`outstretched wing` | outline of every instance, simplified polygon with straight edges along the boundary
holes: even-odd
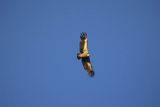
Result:
[[[90,57],[84,57],[86,58],[82,58],[82,63],[84,68],[88,73],[89,76],[93,77],[94,76],[94,72],[91,61],[90,62]]]
[[[82,53],[87,51],[88,52],[88,38],[87,38],[87,34],[85,35],[85,34],[82,34],[82,38],[80,39],[80,51]],[[82,39],[83,38],[83,39]]]
[[[88,41],[87,36],[85,39],[81,39],[80,42],[80,49],[79,50],[81,54],[81,57],[85,57],[89,56],[88,45]]]

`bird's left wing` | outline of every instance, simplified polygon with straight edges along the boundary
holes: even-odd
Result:
[[[88,72],[88,76],[89,74],[92,78],[94,76],[94,72],[91,61],[90,62],[90,57],[84,57],[86,58],[82,58],[82,62],[84,69]]]

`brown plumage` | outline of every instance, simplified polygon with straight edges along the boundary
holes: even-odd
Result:
[[[88,40],[87,33],[83,32],[82,31],[80,38],[80,48],[79,49],[80,53],[77,54],[77,58],[78,60],[81,59],[82,61],[83,66],[86,71],[87,71],[89,76],[93,77],[94,76],[94,72],[90,59],[90,57],[88,49]]]

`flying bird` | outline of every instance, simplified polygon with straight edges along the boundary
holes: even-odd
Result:
[[[90,59],[90,55],[88,49],[88,40],[87,33],[86,32],[82,32],[80,35],[80,39],[79,50],[81,52],[77,53],[77,59],[80,60],[81,58],[82,64],[84,68],[88,73],[89,76],[93,77],[95,73],[94,72]]]

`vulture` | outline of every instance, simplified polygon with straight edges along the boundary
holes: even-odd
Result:
[[[93,77],[95,73],[94,72],[90,59],[90,56],[88,48],[88,37],[86,32],[82,32],[80,35],[80,40],[79,49],[79,53],[77,53],[77,59],[80,60],[81,58],[82,64],[84,68],[88,73],[89,76],[92,77]]]

